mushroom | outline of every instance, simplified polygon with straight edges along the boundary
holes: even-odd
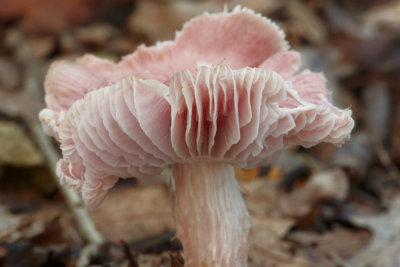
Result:
[[[97,206],[119,178],[137,177],[142,178],[157,174],[172,164],[175,219],[177,224],[177,235],[184,248],[186,266],[246,266],[249,237],[249,216],[233,171],[233,166],[252,167],[266,160],[284,148],[293,145],[308,147],[324,142],[340,145],[349,138],[354,124],[350,110],[342,110],[331,105],[323,74],[307,71],[298,72],[300,61],[299,54],[290,50],[282,32],[274,23],[246,8],[236,7],[233,11],[201,15],[186,23],[182,31],[177,33],[175,40],[159,43],[151,47],[142,46],[116,63],[87,54],[75,62],[61,61],[52,64],[45,81],[47,108],[41,111],[40,118],[46,131],[61,143],[63,158],[58,162],[57,173],[63,183],[81,192],[86,204]]]

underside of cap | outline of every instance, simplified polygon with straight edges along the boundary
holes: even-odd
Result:
[[[278,73],[257,68],[248,68],[233,70],[227,65],[200,66],[195,75],[188,70],[177,73],[172,77],[169,87],[159,81],[128,78],[113,85],[86,94],[83,99],[75,102],[67,112],[58,129],[64,160],[73,167],[60,168],[60,173],[70,178],[76,164],[84,166],[84,172],[74,173],[74,180],[80,179],[84,186],[86,182],[93,180],[111,179],[119,177],[143,177],[155,175],[169,164],[203,161],[223,162],[248,167],[266,159],[274,153],[289,145],[299,145],[307,146],[322,142],[340,143],[347,139],[353,123],[349,112],[336,109],[328,101],[323,99],[325,87],[321,88],[321,100],[319,104],[313,95],[309,100],[301,91],[304,84],[293,80],[294,85],[298,84],[298,88],[293,87],[292,83],[284,80]],[[104,187],[97,185],[99,197],[104,195]],[[89,190],[91,199],[97,203],[93,190]]]

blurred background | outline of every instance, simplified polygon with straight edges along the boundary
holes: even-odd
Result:
[[[235,169],[252,219],[252,246],[249,252],[249,266],[400,266],[400,200],[399,187],[400,145],[400,1],[378,0],[280,0],[223,1],[219,0],[72,0],[68,1],[46,0],[0,0],[0,266],[82,266],[86,265],[111,266],[183,266],[179,241],[174,238],[174,222],[171,209],[167,170],[159,176],[145,180],[130,179],[119,182],[98,209],[86,211],[74,194],[59,186],[54,173],[54,165],[59,156],[58,144],[42,134],[36,114],[44,107],[43,81],[50,63],[58,59],[72,59],[87,53],[114,60],[134,51],[139,44],[151,45],[157,41],[171,39],[185,21],[206,11],[222,11],[225,3],[230,11],[237,3],[249,7],[277,22],[285,31],[292,48],[301,52],[304,65],[315,71],[323,71],[328,80],[328,88],[333,91],[333,101],[342,108],[351,107],[356,124],[351,140],[340,148],[322,144],[311,149],[293,148],[282,153],[280,158],[257,169]]]

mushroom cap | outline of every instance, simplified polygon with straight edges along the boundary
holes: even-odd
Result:
[[[74,62],[59,61],[51,66],[45,82],[47,108],[39,114],[45,129],[61,143],[63,158],[59,161],[57,170],[62,182],[82,192],[83,197],[88,204],[95,205],[99,204],[107,192],[119,178],[152,176],[161,172],[166,166],[177,162],[210,161],[224,162],[245,167],[252,167],[285,147],[291,145],[313,146],[321,142],[327,142],[339,145],[348,139],[354,124],[350,110],[341,110],[331,105],[323,74],[306,71],[297,73],[300,63],[299,54],[289,50],[283,34],[274,23],[248,9],[237,7],[231,12],[201,15],[186,24],[181,32],[177,33],[175,41],[167,41],[152,47],[141,47],[118,63],[87,55]]]

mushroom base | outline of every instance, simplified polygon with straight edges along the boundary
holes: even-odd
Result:
[[[177,225],[177,236],[183,245],[185,257],[185,266],[196,267],[239,267],[247,266],[248,239],[249,225],[249,216],[240,192],[239,186],[236,180],[233,167],[224,163],[198,162],[194,163],[174,164],[173,172],[175,195],[175,217]]]

